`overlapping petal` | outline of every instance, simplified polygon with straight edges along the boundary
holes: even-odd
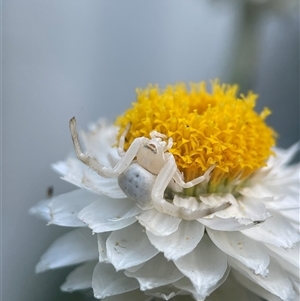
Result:
[[[101,196],[82,189],[78,189],[68,193],[60,195],[51,199],[47,206],[49,209],[49,213],[51,218],[48,224],[55,224],[60,226],[75,227],[81,227],[86,226],[82,221],[78,219],[78,214],[82,209],[90,204],[95,201],[101,199]]]
[[[165,236],[169,235],[176,231],[181,221],[181,219],[168,215],[164,214],[160,212],[155,209],[151,209],[141,213],[141,215],[137,217],[137,218],[141,225],[142,225],[150,232],[156,235]]]
[[[89,205],[79,212],[78,217],[91,228],[93,232],[98,233],[117,230],[128,226],[136,222],[135,216],[142,210],[134,204],[134,202],[128,199],[113,199],[103,195],[101,201],[96,201]]]
[[[135,223],[128,227],[120,230],[114,231],[108,238],[106,242],[107,252],[107,256],[109,260],[114,266],[117,270],[126,269],[138,265],[147,261],[159,253],[159,251],[152,245],[147,236],[143,227],[137,223]]]
[[[281,269],[277,263],[273,261],[270,262],[269,273],[267,277],[262,277],[253,273],[246,268],[238,261],[230,257],[229,261],[232,267],[239,271],[243,275],[249,279],[274,295],[280,298],[284,301],[296,301],[292,283],[286,274],[283,269]]]
[[[264,222],[270,215],[266,209],[265,205],[257,199],[248,198],[244,198],[241,200],[236,200],[232,194],[228,194],[221,196],[213,194],[209,196],[201,196],[201,200],[205,202],[212,202],[229,203],[230,205],[228,208],[198,219],[198,221],[210,228],[215,230],[224,231],[236,231],[246,229],[251,227],[258,223]]]
[[[216,285],[220,285],[219,281],[221,280],[225,273],[227,269],[227,256],[213,244],[207,236],[204,236],[201,241],[198,245],[193,251],[186,255],[174,261],[175,264],[182,273],[189,278],[195,288],[198,296],[204,300],[206,296],[210,294],[212,290],[216,288]]]
[[[126,271],[125,273],[128,277],[132,277],[136,278],[139,282],[141,290],[147,290],[169,284],[171,284],[185,276],[177,269],[177,268],[172,261],[167,261],[161,253],[160,253],[145,263],[141,268],[134,272]]]
[[[90,230],[86,228],[79,228],[68,233],[56,239],[53,243],[43,255],[38,263],[36,267],[36,272],[42,272],[46,270],[80,263],[91,260],[98,259],[97,242],[96,236],[91,235]]]
[[[95,267],[93,275],[92,286],[94,291],[94,295],[98,300],[103,298],[121,294],[124,293],[135,290],[139,287],[139,283],[136,279],[125,276],[124,272],[122,271],[117,272],[112,265],[104,263],[97,263],[96,267]]]
[[[78,267],[74,270],[67,276],[66,280],[61,287],[62,292],[63,291],[70,292],[92,288],[92,277],[94,269],[97,263],[97,261],[90,261]]]
[[[196,221],[181,221],[177,230],[169,235],[165,236],[159,236],[154,234],[148,230],[146,232],[151,243],[161,252],[163,252],[165,257],[169,260],[175,260],[191,252],[198,244],[202,238],[204,233],[204,226]]]
[[[100,176],[76,159],[71,157],[64,162],[60,161],[52,165],[53,169],[62,175],[62,179],[71,183],[81,188],[83,188],[95,193],[102,194],[106,195],[112,198],[125,198],[126,196],[123,192],[118,185],[117,178],[105,178]]]
[[[268,267],[270,260],[268,254],[259,243],[250,239],[241,233],[240,232],[224,231],[218,231],[207,229],[207,233],[216,246],[222,250],[222,251],[238,260],[248,268],[255,273],[263,276],[267,276],[268,272]]]
[[[259,226],[254,228],[243,230],[243,234],[244,234],[252,239],[266,243],[272,244],[278,247],[289,248],[293,247],[293,245],[299,242],[300,238],[299,230],[297,231],[289,222],[289,221],[278,213],[272,210],[268,210],[272,215],[272,217]]]

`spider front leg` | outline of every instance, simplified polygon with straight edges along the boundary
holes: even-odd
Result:
[[[210,178],[211,173],[216,166],[216,164],[211,165],[208,169],[203,175],[196,178],[188,182],[184,182],[180,173],[179,170],[177,170],[173,177],[173,178],[177,184],[184,188],[190,188],[206,180],[207,182]]]
[[[123,156],[125,152],[124,150],[125,138],[130,128],[131,124],[132,123],[128,123],[125,129],[121,135],[119,140],[118,151],[119,156],[121,157]]]
[[[82,152],[76,128],[76,120],[74,116],[69,122],[70,130],[77,158],[82,162],[100,175],[100,176],[109,178],[118,176],[129,166],[136,155],[143,142],[145,138],[141,137],[142,138],[136,138],[130,146],[128,150],[125,152],[120,160],[114,168],[110,168],[103,165],[99,163],[96,159],[91,157],[87,155]]]
[[[222,206],[207,208],[200,210],[192,210],[185,208],[176,206],[173,204],[165,200],[163,196],[165,190],[172,179],[177,172],[177,166],[174,158],[171,154],[168,158],[166,163],[161,170],[158,175],[155,181],[152,192],[152,197],[153,207],[160,212],[179,218],[186,220],[194,220],[208,215],[220,210],[226,209],[229,205],[224,203]],[[214,165],[212,169],[215,167]],[[183,184],[184,183],[182,179]]]

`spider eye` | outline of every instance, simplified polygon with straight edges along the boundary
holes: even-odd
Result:
[[[157,149],[155,144],[149,143],[150,144],[145,144],[144,147],[150,150],[155,154],[157,154]]]

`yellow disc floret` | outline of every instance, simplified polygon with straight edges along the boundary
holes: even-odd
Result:
[[[211,165],[216,164],[211,180],[212,183],[224,183],[237,178],[242,179],[248,176],[256,170],[266,165],[266,161],[272,153],[271,147],[275,145],[275,132],[265,124],[265,119],[271,112],[266,108],[259,114],[254,111],[257,95],[251,92],[246,95],[237,96],[238,85],[221,85],[216,80],[212,84],[212,91],[208,93],[205,83],[191,84],[188,90],[185,84],[169,85],[165,90],[161,90],[156,86],[150,85],[145,89],[136,89],[137,99],[125,113],[117,118],[116,123],[120,128],[119,136],[123,132],[127,124],[131,124],[130,130],[126,137],[125,151],[136,137],[149,137],[150,132],[154,130],[173,138],[174,144],[169,151],[174,155],[178,168],[184,175],[186,181],[192,180],[205,172]]]

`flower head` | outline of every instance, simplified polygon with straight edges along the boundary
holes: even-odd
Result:
[[[130,130],[126,137],[125,150],[138,137],[149,137],[150,132],[155,130],[173,139],[173,145],[169,152],[173,154],[178,168],[184,175],[187,182],[201,175],[213,164],[217,165],[212,173],[210,181],[218,185],[236,179],[237,177],[244,178],[265,165],[272,152],[271,148],[275,145],[275,132],[265,124],[265,118],[271,113],[266,107],[259,115],[254,111],[257,95],[251,92],[246,95],[237,96],[238,86],[221,85],[215,80],[212,84],[212,93],[207,91],[205,82],[190,85],[190,90],[183,84],[167,87],[163,92],[156,86],[150,86],[144,90],[137,89],[137,100],[132,107],[117,119],[116,125],[120,126],[119,136],[130,122]]]
[[[92,288],[96,298],[119,300],[146,300],[150,295],[166,300],[188,294],[194,300],[214,300],[225,293],[224,288],[239,282],[249,290],[268,300],[296,301],[299,296],[299,263],[297,255],[299,251],[299,165],[287,165],[299,149],[299,143],[288,150],[274,149],[276,133],[264,123],[269,112],[266,108],[259,114],[254,111],[256,95],[250,92],[247,96],[237,96],[237,86],[222,85],[213,81],[211,93],[207,91],[204,83],[191,85],[189,92],[183,84],[168,87],[161,92],[156,85],[137,91],[137,100],[129,110],[117,118],[116,125],[110,125],[102,121],[91,127],[89,132],[81,135],[86,151],[82,152],[77,135],[75,118],[70,124],[73,141],[78,159],[72,157],[53,166],[65,179],[81,189],[40,203],[30,211],[47,218],[49,223],[79,228],[56,241],[43,256],[37,267],[38,271],[71,264],[83,263],[68,278],[62,289],[68,291]],[[90,229],[98,235],[92,236]]]

